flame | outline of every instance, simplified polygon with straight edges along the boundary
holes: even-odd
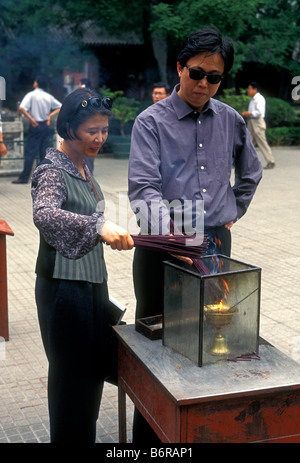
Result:
[[[225,279],[222,279],[223,284],[225,289],[224,288],[224,292],[226,295],[227,296],[226,292],[227,293],[229,293],[229,287]]]
[[[215,242],[216,244],[220,249],[221,245],[221,240],[219,238],[215,237]]]
[[[224,306],[223,300],[222,300],[217,304],[217,308],[218,312],[221,312],[223,310]]]
[[[217,306],[218,312],[221,312],[224,306],[223,301],[224,300],[220,301],[218,305]]]
[[[227,308],[224,301],[226,301],[229,292],[229,288],[228,284],[225,279],[222,278],[221,280],[223,285],[223,291],[224,289],[223,295],[223,299],[220,300],[217,304],[217,310],[220,312]]]
[[[229,291],[229,286],[227,282],[224,278],[220,278],[223,286],[222,290],[223,294],[223,298],[216,304],[217,309],[219,312],[224,310],[226,307],[225,303],[222,301],[226,301]],[[220,258],[216,255],[214,255],[213,257],[212,255],[212,260],[218,267],[218,272],[221,273],[224,265],[224,262],[222,258]],[[216,244],[220,249],[221,245],[221,241],[219,238],[215,237],[215,242]]]

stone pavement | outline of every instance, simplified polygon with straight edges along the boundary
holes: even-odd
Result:
[[[49,429],[47,403],[47,363],[41,342],[34,298],[34,270],[38,244],[38,233],[32,221],[30,185],[11,185],[11,177],[0,177],[0,219],[5,220],[15,233],[13,237],[7,236],[8,294],[10,341],[0,343],[0,443],[36,442],[49,443]],[[246,215],[232,229],[233,244],[232,257],[262,268],[262,289],[260,335],[300,363],[300,244],[300,147],[273,149],[276,164],[275,170],[264,171],[264,176],[256,195]],[[110,293],[128,308],[124,318],[127,323],[133,323],[135,304],[131,273],[133,251],[119,252],[104,247],[109,276]],[[113,208],[120,203],[126,210],[127,170],[128,161],[109,158],[98,158],[95,163],[95,174],[101,185],[110,211],[110,218],[118,218],[119,210]],[[98,421],[97,443],[118,443],[117,412],[117,387],[106,384]],[[132,402],[127,399],[128,438],[131,438]],[[120,221],[123,226],[125,218],[124,213]]]

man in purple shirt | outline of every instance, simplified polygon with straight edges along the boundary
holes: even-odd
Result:
[[[232,67],[234,55],[234,51],[230,42],[214,30],[205,29],[191,33],[178,57],[177,70],[180,81],[169,97],[149,107],[137,117],[133,128],[129,166],[129,197],[133,209],[141,223],[141,210],[147,206],[148,231],[153,229],[151,218],[153,204],[161,206],[160,221],[160,230],[166,234],[170,220],[170,211],[163,201],[197,204],[197,200],[203,202],[204,229],[209,239],[209,253],[215,252],[230,256],[231,244],[230,227],[244,215],[252,199],[262,175],[262,167],[243,119],[235,110],[213,98],[219,88],[222,80]],[[163,313],[163,262],[168,256],[137,248],[135,254],[133,267],[134,283],[137,302],[136,318],[139,318]],[[184,231],[193,229],[197,214],[192,213],[188,224],[186,219],[180,230]],[[230,181],[233,167],[235,172],[235,179],[233,187]],[[142,233],[148,232],[142,229]]]
[[[139,211],[139,202],[147,204],[150,211],[152,204],[160,204],[163,234],[167,231],[170,214],[163,201],[171,202],[176,200],[189,202],[203,201],[204,226],[216,251],[229,256],[231,247],[230,229],[234,223],[244,215],[252,199],[262,175],[262,167],[243,119],[235,110],[214,98],[223,78],[232,67],[234,51],[230,42],[214,30],[199,30],[189,36],[184,47],[178,56],[177,69],[181,84],[175,86],[171,96],[149,107],[138,116],[133,127],[129,165],[129,198],[135,212]],[[150,253],[142,251],[141,267],[148,267],[147,261],[142,262]],[[235,172],[235,179],[233,187],[230,180],[233,167]],[[193,229],[193,225],[185,222],[182,229]],[[146,219],[151,222],[151,213]],[[136,249],[136,254],[140,254],[140,250]],[[150,223],[148,230],[152,227]]]

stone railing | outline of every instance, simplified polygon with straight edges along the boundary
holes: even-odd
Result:
[[[3,135],[3,139],[7,149],[7,154],[2,158],[0,158],[0,175],[13,175],[17,174],[21,172],[23,168],[24,146],[24,133],[23,124],[22,120],[16,120],[11,122],[5,121],[2,122]]]

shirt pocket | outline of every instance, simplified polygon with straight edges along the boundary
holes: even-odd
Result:
[[[214,153],[214,161],[216,177],[216,181],[217,181],[221,184],[228,184],[230,181],[231,170],[231,166],[229,152],[227,151],[219,151]]]

